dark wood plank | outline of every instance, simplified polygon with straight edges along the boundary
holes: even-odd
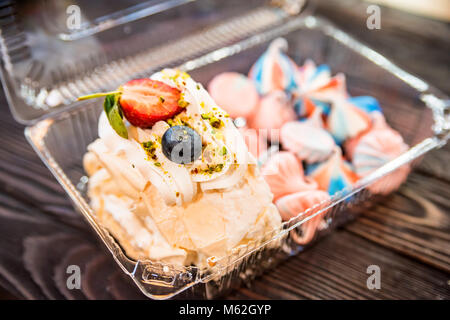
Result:
[[[430,174],[446,181],[450,183],[450,161],[447,159],[450,159],[450,143],[438,150],[434,150],[430,152],[427,155],[420,164],[418,169],[426,174]]]
[[[312,248],[278,266],[274,271],[270,271],[254,282],[250,288],[241,289],[228,296],[229,299],[360,299],[450,299],[450,287],[447,281],[449,277],[448,273],[434,269],[394,251],[387,250],[382,246],[343,230],[339,230],[323,239]],[[366,283],[368,276],[366,270],[369,265],[378,265],[381,270],[381,290],[368,290]]]
[[[86,223],[78,217],[80,227],[75,227],[41,211],[30,205],[12,197],[5,197],[0,191],[0,257],[0,285],[19,298],[33,299],[96,298],[144,298],[128,277],[124,275],[111,256],[90,231]],[[67,290],[66,282],[68,275],[66,271],[69,265],[77,265],[81,268],[82,290]]]
[[[265,299],[363,299],[369,298],[390,299],[412,299],[416,298],[433,299],[450,299],[450,294],[447,283],[448,274],[408,258],[399,253],[387,250],[382,246],[349,233],[344,230],[339,230],[299,256],[291,258],[274,270],[255,280],[251,288],[243,288],[231,294],[226,298]],[[47,256],[53,256],[52,264],[63,269],[69,264],[82,265],[82,276],[86,277],[80,293],[90,298],[112,297],[117,298],[143,298],[127,277],[123,276],[109,255],[100,249],[98,243],[88,234],[73,233],[64,223],[54,224],[45,231],[42,227],[43,221],[30,219],[32,223],[28,229],[24,221],[18,221],[26,239],[33,239],[33,243],[39,242],[37,250]],[[49,297],[36,280],[43,277],[56,277],[56,268],[40,268],[42,261],[36,256],[24,262],[29,268],[24,268],[22,258],[25,254],[13,255],[17,260],[10,264],[8,280],[21,283],[20,296],[31,298],[40,298]],[[66,254],[59,253],[55,246],[60,243],[61,231],[65,237],[72,235],[79,243],[78,247],[90,247],[89,260],[83,255],[66,259],[77,246],[67,247]],[[382,289],[378,291],[368,290],[366,286],[366,267],[371,264],[378,264],[382,271]],[[66,295],[59,284],[50,281],[45,284],[55,286],[60,294]],[[29,230],[41,228],[38,239]],[[33,274],[28,271],[32,269],[40,272]],[[9,220],[8,228],[14,227]],[[6,221],[2,215],[2,226]],[[0,255],[4,259],[4,251]],[[32,215],[35,210],[27,213]]]
[[[450,273],[450,190],[449,183],[414,171],[399,191],[389,196],[386,200],[367,211],[354,223],[345,228],[351,232],[373,241],[386,247],[412,257]]]

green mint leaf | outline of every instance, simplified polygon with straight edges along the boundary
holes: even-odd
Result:
[[[119,100],[120,94],[110,94],[105,97],[104,106],[104,110],[111,126],[119,136],[123,138],[128,139],[128,132],[123,120],[123,115],[121,110],[119,106]]]

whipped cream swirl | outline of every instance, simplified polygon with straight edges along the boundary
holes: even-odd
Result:
[[[247,165],[256,163],[255,159],[249,153],[242,137],[227,113],[216,104],[202,85],[196,82],[186,73],[171,69],[165,69],[151,76],[152,79],[161,81],[180,90],[182,99],[187,103],[185,110],[171,119],[157,122],[152,128],[143,129],[127,124],[129,138],[125,139],[119,136],[110,125],[104,112],[99,119],[98,131],[100,139],[89,146],[89,150],[96,154],[102,163],[106,166],[115,166],[109,171],[120,176],[125,194],[135,194],[144,191],[149,182],[156,187],[167,205],[181,205],[192,201],[198,193],[199,189],[203,191],[231,188],[240,183],[247,170]],[[189,164],[178,164],[165,157],[162,151],[161,140],[163,135],[170,126],[178,124],[186,125],[197,131],[202,139],[202,157]],[[149,156],[142,144],[150,141],[154,149],[152,157]]]

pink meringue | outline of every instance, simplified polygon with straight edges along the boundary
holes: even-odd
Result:
[[[295,97],[295,101],[294,105],[298,115],[302,117],[310,116],[311,112],[311,107],[319,108],[326,116],[330,110],[330,103],[337,99],[339,97],[347,97],[345,78],[344,74],[338,74],[332,78],[331,71],[328,65],[321,65],[317,67],[314,62],[310,60],[306,60],[303,66],[297,69],[296,78],[298,86],[294,93]]]
[[[331,77],[331,71],[328,65],[323,64],[318,67],[316,66],[315,62],[309,59],[306,59],[303,65],[298,68],[296,76],[297,82],[300,90],[304,92],[311,91],[316,88],[322,87],[328,83]]]
[[[289,122],[283,125],[280,132],[280,141],[284,149],[294,153],[302,160],[304,160],[308,163],[312,163],[326,160],[332,153],[336,145],[331,135],[324,129],[320,110],[316,110],[310,118],[304,121],[299,121]]]
[[[367,113],[371,114],[373,112],[377,112],[381,114],[382,110],[378,101],[378,100],[373,97],[369,96],[356,96],[354,97],[349,97],[348,100],[349,102]]]
[[[259,107],[253,117],[249,121],[250,127],[257,129],[277,130],[281,128],[285,123],[296,119],[296,115],[292,107],[289,99],[286,93],[282,91],[274,91],[261,99]]]
[[[379,117],[376,121],[373,128],[357,140],[346,146],[347,151],[351,157],[355,171],[359,176],[364,177],[368,175],[375,170],[407,151],[409,147],[404,141],[401,135],[396,131],[392,129],[384,122],[384,118]],[[410,171],[410,165],[404,165],[368,187],[373,193],[387,194],[397,189],[406,179]]]
[[[301,117],[309,117],[313,114],[315,110],[319,109],[323,114],[329,114],[330,104],[326,103],[320,104],[320,102],[316,100],[313,101],[313,100],[305,96],[299,99],[297,96],[294,102],[294,109],[298,116]]]
[[[255,86],[251,80],[250,80],[244,75],[234,72],[225,72],[214,77],[209,83],[208,88],[209,93],[219,106],[229,113],[231,117],[235,118],[238,117],[248,117],[255,111],[259,101],[259,96]]]
[[[402,183],[406,180],[411,170],[410,164],[405,164],[397,169],[376,181],[367,187],[372,193],[386,195],[398,189]]]
[[[302,213],[304,214],[303,219],[307,218],[311,214],[315,211],[305,212],[307,209],[311,208],[320,203],[327,201],[330,197],[326,192],[319,190],[308,190],[290,194],[279,198],[275,203],[283,220],[286,221],[298,216],[298,215]],[[313,238],[324,216],[328,212],[325,209],[324,211],[304,222],[299,227],[301,230],[301,236],[296,232],[292,232],[291,236],[297,244],[304,245],[310,242]]]
[[[282,151],[271,156],[262,168],[261,173],[268,184],[274,196],[275,200],[285,195],[296,192],[317,189],[317,184],[313,181],[305,177],[302,165],[293,153]]]
[[[385,119],[383,113],[375,111],[370,114],[372,121],[371,127],[352,138],[347,139],[343,145],[343,150],[344,148],[346,156],[350,161],[353,157],[354,150],[359,143],[362,137],[366,134],[372,130],[383,129],[388,129],[390,128]]]
[[[352,171],[351,165],[343,159],[340,148],[336,147],[334,152],[328,160],[321,163],[308,166],[307,171],[308,176],[318,183],[319,189],[326,191],[331,195],[332,195],[341,190],[354,184],[359,178],[356,173]]]
[[[289,92],[293,90],[297,87],[296,80],[296,73],[297,65],[289,57],[284,54],[288,46],[287,41],[283,38],[277,38],[271,42],[268,48],[255,63],[252,67],[249,73],[249,78],[253,80],[259,93],[263,95],[267,94],[275,90],[283,90]]]
[[[328,115],[327,122],[327,128],[333,136],[339,143],[343,142],[347,139],[355,137],[359,134],[370,128],[371,122],[370,116],[365,112],[352,104],[345,98],[338,98],[333,102],[330,114]]]

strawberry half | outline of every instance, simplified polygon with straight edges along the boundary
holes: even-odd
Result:
[[[131,124],[143,128],[150,127],[158,121],[168,119],[181,112],[184,108],[180,107],[179,104],[181,93],[178,89],[170,86],[160,81],[148,79],[136,79],[128,82],[120,88],[121,94],[119,102],[124,115]]]

